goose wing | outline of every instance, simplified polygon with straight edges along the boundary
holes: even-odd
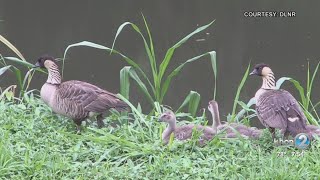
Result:
[[[127,108],[128,106],[127,104],[122,101],[114,94],[91,84],[85,82],[79,81],[68,81],[63,83],[62,83],[59,87],[57,92],[61,98],[62,99],[68,99],[68,100],[73,102],[84,108],[84,110],[91,112],[98,112],[98,113],[106,111],[107,109],[114,108],[119,110],[123,110]]]
[[[268,127],[284,129],[287,129],[288,123],[295,122],[295,126],[299,125],[303,127],[306,125],[306,118],[301,109],[298,103],[294,97],[288,92],[280,89],[281,90],[270,90],[262,94],[257,101],[257,105],[256,108],[258,116],[262,124]]]
[[[193,132],[194,125],[186,125],[178,127],[175,130],[174,134],[176,139],[181,140],[183,140],[190,139],[192,135],[192,130]]]

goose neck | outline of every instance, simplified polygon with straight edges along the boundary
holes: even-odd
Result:
[[[220,118],[219,111],[217,106],[214,106],[212,109],[211,113],[213,121],[213,128],[216,132],[218,127],[218,126],[222,125],[221,124]]]
[[[175,131],[176,127],[176,123],[174,120],[174,123],[168,123],[169,125],[168,126],[164,131],[162,137],[164,139],[166,139],[166,137],[169,137],[171,133]]]
[[[262,77],[263,81],[261,88],[264,89],[276,89],[275,78],[273,73],[272,72],[268,74],[267,75]]]
[[[46,82],[50,84],[56,85],[61,84],[61,77],[58,66],[56,64],[52,64],[48,69],[48,78]]]

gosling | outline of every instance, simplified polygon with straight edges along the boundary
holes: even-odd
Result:
[[[193,129],[195,129],[201,133],[200,139],[199,140],[199,144],[202,145],[206,144],[206,142],[212,139],[216,133],[212,128],[199,125],[197,125],[191,124],[178,127],[177,128],[176,121],[176,117],[174,113],[169,110],[165,112],[159,117],[159,122],[163,122],[168,123],[168,127],[163,131],[162,135],[162,139],[164,144],[168,144],[170,137],[170,136],[173,132],[174,136],[174,139],[179,140],[181,141],[186,140],[191,138],[193,133]]]
[[[255,127],[249,127],[242,124],[234,123],[229,123],[221,124],[219,113],[218,103],[216,101],[212,100],[213,101],[210,101],[208,105],[208,109],[211,113],[213,121],[213,126],[212,128],[218,133],[224,131],[226,132],[226,138],[234,138],[238,137],[237,134],[241,135],[242,137],[246,137],[256,139],[260,138],[260,137],[262,134],[262,130],[260,130]]]

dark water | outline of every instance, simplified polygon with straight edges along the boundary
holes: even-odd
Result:
[[[190,2],[181,0],[171,1],[134,1],[130,0],[114,1],[81,1],[77,0],[61,1],[50,1],[36,0],[32,1],[0,0],[0,33],[13,43],[24,55],[32,63],[38,56],[45,53],[61,58],[65,49],[70,44],[86,40],[105,45],[111,47],[117,28],[124,22],[128,21],[133,22],[143,29],[143,23],[140,12],[144,13],[149,23],[154,39],[157,59],[159,63],[164,56],[166,50],[200,25],[204,25],[215,19],[215,23],[203,33],[196,36],[177,50],[170,65],[170,70],[191,57],[213,50],[217,51],[218,69],[218,100],[220,104],[221,114],[225,115],[231,111],[234,97],[241,78],[250,60],[252,64],[263,62],[270,64],[277,77],[289,76],[298,80],[305,86],[306,73],[308,61],[314,67],[319,60],[320,24],[319,1],[311,1],[307,2],[299,1],[270,1],[266,2],[256,1],[194,1]],[[119,70],[127,64],[119,57],[100,50],[88,48],[75,48],[68,52],[64,80],[76,79],[90,82],[113,92],[119,92]],[[202,98],[200,107],[206,107],[208,101],[212,98],[214,80],[209,58],[204,58],[203,60],[186,66],[173,82],[169,89],[165,103],[174,107],[178,107],[188,93],[192,90],[199,92]],[[116,44],[116,48],[146,68],[150,68],[141,38],[131,29],[127,27],[120,36]],[[256,18],[243,16],[246,11],[292,11],[296,13],[296,17],[264,17]],[[247,82],[241,94],[241,100],[248,101],[259,87],[261,82],[259,78],[250,77]],[[136,103],[140,101],[147,108],[148,104],[141,99],[141,93],[135,89],[131,94],[131,100]],[[46,75],[36,74],[37,80],[32,81],[32,88],[40,89]],[[9,74],[1,79],[1,87],[15,83],[13,74]],[[316,102],[319,98],[318,93],[320,89],[319,78],[317,78],[314,86],[313,101]],[[0,53],[5,56],[14,56],[4,45],[0,45]],[[296,95],[296,91],[289,84],[283,87],[290,90]],[[197,41],[197,39],[204,39],[204,41]]]

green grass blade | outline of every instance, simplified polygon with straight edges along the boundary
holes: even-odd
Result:
[[[147,32],[149,39],[150,48],[151,54],[153,58],[154,62],[154,66],[157,67],[155,55],[153,43],[152,36],[148,25],[144,15],[141,13],[143,18],[144,22]],[[157,68],[155,68],[156,73],[157,75]]]
[[[163,75],[164,75],[171,60],[175,50],[187,41],[193,36],[196,34],[201,32],[206,29],[213,24],[215,20],[206,25],[202,26],[198,28],[194,31],[186,36],[173,46],[167,50],[165,57],[160,65],[159,72],[159,82],[163,81],[162,80]]]
[[[4,57],[4,59],[14,62],[18,63],[19,64],[28,68],[32,68],[34,65],[24,60],[14,57]]]
[[[216,53],[215,51],[211,53],[210,54],[212,63],[211,64],[213,69],[214,77],[214,87],[213,97],[214,101],[216,97],[217,81],[217,64],[216,57]]]
[[[16,85],[12,85],[6,88],[6,89],[2,91],[0,87],[1,96],[0,94],[0,100],[3,99],[4,95],[9,101],[14,97],[15,90],[17,86]]]
[[[190,99],[188,107],[188,112],[194,117],[195,117],[198,109],[201,97],[200,94],[194,91],[191,91],[189,95],[190,95]]]
[[[319,125],[317,121],[311,113],[307,110],[306,109],[301,103],[300,106],[301,106],[304,113],[307,118],[307,119],[309,123],[310,124],[315,125]]]
[[[35,65],[28,62],[15,57],[4,57],[4,59],[11,61],[26,67],[29,68],[35,67],[33,66]],[[47,74],[48,73],[40,68],[36,68],[35,70],[40,72],[45,73]]]
[[[125,98],[129,100],[130,86],[129,75],[130,77],[129,73],[131,66],[127,66],[123,67],[120,71],[120,94],[124,96]]]
[[[152,71],[154,81],[154,85],[157,87],[157,81],[156,83],[157,77],[157,70],[155,62],[154,56],[153,56],[149,46],[144,36],[140,30],[139,27],[134,24],[130,22],[126,22],[122,24],[121,24],[118,29],[116,34],[112,45],[111,52],[109,53],[112,53],[115,45],[115,43],[118,37],[122,31],[124,27],[128,26],[129,25],[140,35],[143,40],[145,48],[146,51],[149,59],[150,64]],[[155,97],[157,94],[158,93],[155,93]],[[158,89],[156,88],[155,88],[156,91]],[[150,33],[149,36],[151,36]]]
[[[255,98],[253,98],[255,97],[251,98],[247,104],[245,105],[247,106],[243,106],[242,104],[242,108],[244,108],[236,115],[235,120],[239,122],[242,117],[243,117],[246,112],[250,110],[250,111],[253,110],[249,108],[254,104],[256,104]]]
[[[233,106],[231,117],[231,122],[233,122],[236,116],[235,114],[237,105],[238,103],[240,94],[243,87],[249,74],[250,66],[250,64],[249,64],[245,73],[241,81],[239,86],[238,87],[234,101]]]
[[[62,69],[64,69],[64,61],[67,53],[70,48],[75,47],[80,47],[82,46],[94,48],[109,51],[110,53],[111,49],[105,46],[91,42],[87,41],[83,41],[81,42],[69,45],[66,49],[64,53],[63,61],[63,65]],[[155,91],[150,81],[144,72],[137,63],[136,63],[131,59],[119,52],[113,49],[112,52],[116,54],[121,56],[127,63],[137,69],[139,73],[143,76],[148,83],[152,89],[152,90],[155,94]]]
[[[150,104],[154,105],[154,100],[150,94],[147,88],[143,82],[141,80],[134,69],[131,67],[126,66],[126,67],[121,70],[124,76],[128,76],[128,75],[133,79],[135,80],[138,85],[138,86],[143,93],[144,93],[148,100]],[[126,79],[121,80],[121,87],[120,89],[123,89],[123,91],[128,91],[128,89],[126,89],[128,85],[122,83],[126,83],[129,82],[129,77],[122,77],[124,78],[128,78]],[[128,92],[124,92],[124,93],[128,93],[129,96],[129,94]]]
[[[33,76],[35,71],[32,69],[30,69],[26,74],[24,77],[24,79],[22,83],[22,88],[24,88],[20,90],[20,94],[19,97],[23,97],[23,94],[27,91],[29,87]]]
[[[0,76],[4,73],[9,69],[10,69],[11,65],[7,65],[9,66],[2,67],[0,70]]]
[[[314,105],[314,109],[315,109],[320,105],[320,101],[318,102]]]
[[[21,71],[17,68],[13,66],[13,71],[15,75],[18,82],[18,86],[21,91],[23,89],[22,80]]]
[[[315,107],[311,101],[312,100],[309,101],[312,108],[312,110],[316,117],[316,120],[314,121],[320,120],[320,118],[315,108]],[[312,114],[311,111],[310,113]],[[318,121],[317,124],[318,126]]]
[[[177,113],[181,111],[183,107],[184,108],[188,103],[188,111],[193,117],[195,116],[198,109],[198,108],[200,101],[200,94],[194,91],[190,91],[190,92],[178,109],[176,112]]]
[[[129,101],[124,97],[120,94],[118,94],[118,97],[123,101],[128,104],[132,112],[140,118],[135,120],[139,120],[137,121],[142,122],[150,128],[149,124],[151,123],[147,123],[145,119],[143,114],[141,112],[140,113],[136,107],[135,109],[135,106],[131,104],[131,102]]]
[[[307,76],[307,93],[308,93],[310,86],[310,64],[308,61],[308,65]],[[307,95],[308,97],[308,94]]]
[[[26,60],[17,48],[13,45],[5,38],[1,35],[0,36],[0,41],[3,43],[13,51],[18,57],[24,61],[26,61]]]
[[[159,81],[158,74],[157,64],[155,56],[153,42],[151,33],[149,29],[149,27],[145,18],[143,14],[142,15],[147,32],[149,39],[150,50],[148,51],[147,52],[147,53],[151,52],[151,58],[149,54],[148,54],[151,67],[154,81],[154,86],[156,91],[155,96],[158,102],[159,100],[161,91],[160,93],[160,90],[161,82]]]
[[[306,109],[308,110],[309,109],[309,105],[311,100],[311,96],[313,84],[315,78],[319,68],[320,63],[319,61],[314,71],[310,82],[309,81],[309,63],[308,66],[308,79],[307,94],[307,105]]]
[[[287,77],[283,77],[279,79],[278,80],[276,83],[276,87],[278,90],[285,81],[290,81],[292,84],[293,82],[293,84],[298,91],[300,95],[301,101],[303,106],[306,107],[306,102],[307,104],[306,98],[304,93],[304,89],[300,84],[299,82],[291,78]]]
[[[180,65],[171,72],[166,79],[163,84],[161,91],[161,99],[162,101],[170,85],[172,78],[176,76],[185,65],[194,61],[200,60],[203,57],[209,55],[210,57],[211,63],[214,64],[216,63],[216,59],[215,56],[216,52],[215,51],[211,51],[195,57],[190,59],[186,61],[182,64]],[[212,65],[213,67],[216,65]],[[215,70],[214,68],[213,70]]]

